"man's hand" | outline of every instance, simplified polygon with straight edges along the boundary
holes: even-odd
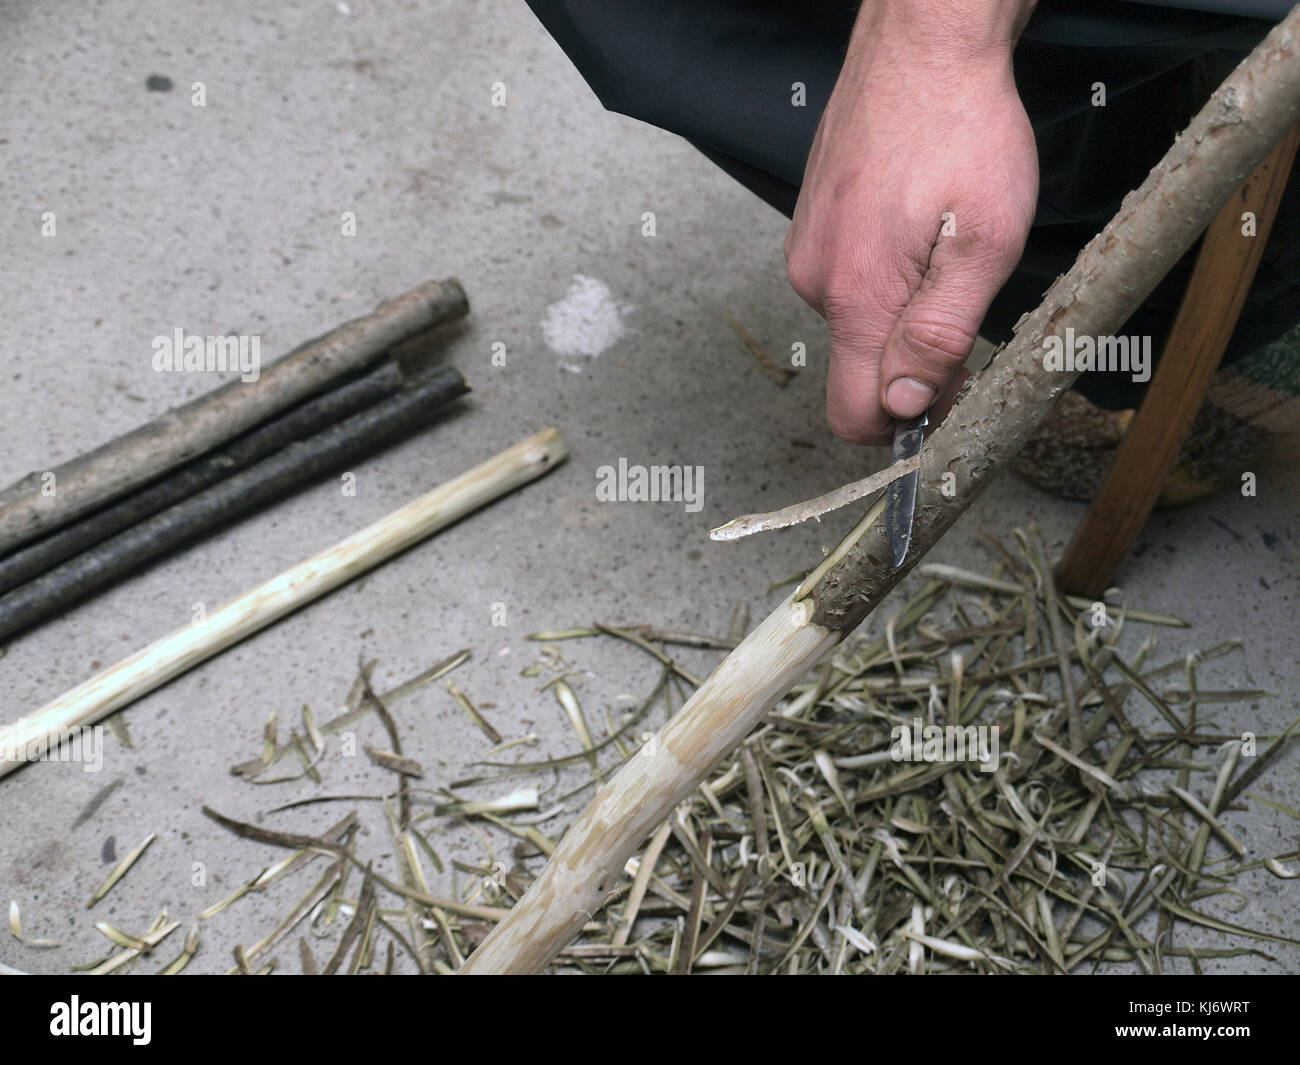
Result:
[[[888,443],[896,419],[911,419],[929,408],[941,417],[964,376],[961,371],[989,305],[1019,259],[1034,213],[1039,178],[1032,130],[1014,85],[1010,53],[1033,4],[991,0],[927,3],[917,0],[867,0],[858,19],[843,68],[820,123],[785,246],[789,278],[796,292],[828,321],[831,346],[826,415],[833,433],[853,443]]]

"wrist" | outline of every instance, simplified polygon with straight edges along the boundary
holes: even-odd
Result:
[[[1038,0],[945,0],[941,4],[928,0],[866,0],[861,9],[851,37],[846,62],[857,52],[875,52],[886,44],[897,62],[900,55],[913,61],[940,66],[982,61],[1009,61],[1011,53]]]

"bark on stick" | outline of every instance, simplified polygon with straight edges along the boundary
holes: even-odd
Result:
[[[0,560],[0,596],[79,553],[192,496],[296,442],[324,430],[398,392],[404,383],[399,367],[390,361],[361,377],[322,394],[193,461],[46,536]]]
[[[467,298],[457,280],[429,281],[378,306],[372,313],[349,322],[297,348],[262,369],[256,381],[233,381],[85,454],[50,470],[33,472],[0,493],[0,556],[51,529],[56,529],[243,432],[369,365],[395,344],[468,312]],[[54,474],[54,495],[43,494],[47,473]]]
[[[460,969],[468,974],[539,971],[573,938],[617,882],[630,855],[811,666],[857,626],[969,505],[1023,442],[1077,375],[1043,367],[1043,341],[1049,335],[1113,335],[1300,115],[1300,10],[1299,6],[1233,72],[1103,231],[1086,246],[1069,272],[1053,285],[1038,308],[1020,321],[1015,335],[971,385],[921,451],[920,481],[911,552],[901,568],[893,569],[879,501],[829,557],[718,668],[645,750],[631,757],[569,828],[539,877]],[[947,473],[957,480],[951,498],[940,492]]]
[[[459,372],[447,367],[401,392],[271,456],[138,523],[0,597],[0,641],[75,606],[108,585],[180,547],[193,542],[246,513],[284,497],[381,446],[430,424],[439,408],[469,391]]]

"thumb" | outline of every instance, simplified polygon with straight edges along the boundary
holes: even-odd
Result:
[[[978,329],[991,302],[1014,267],[1014,260],[1004,267],[982,258],[958,257],[943,253],[941,244],[935,248],[929,268],[918,289],[896,321],[882,353],[879,382],[881,407],[896,419],[911,420],[930,408],[939,394],[949,391],[978,335]]]

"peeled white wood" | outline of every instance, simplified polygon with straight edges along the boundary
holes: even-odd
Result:
[[[546,428],[325,550],[296,565],[194,623],[167,635],[0,731],[0,777],[25,764],[27,752],[43,750],[73,729],[99,720],[287,614],[383,562],[476,509],[549,471],[567,458],[567,446],[556,428]]]
[[[812,602],[789,598],[744,639],[654,738],[626,763],[567,830],[537,881],[470,957],[460,973],[524,973],[540,971],[572,938],[602,903],[607,892],[618,883],[627,859],[726,753],[734,749],[760,719],[810,667],[839,642],[842,636],[811,623]]]

